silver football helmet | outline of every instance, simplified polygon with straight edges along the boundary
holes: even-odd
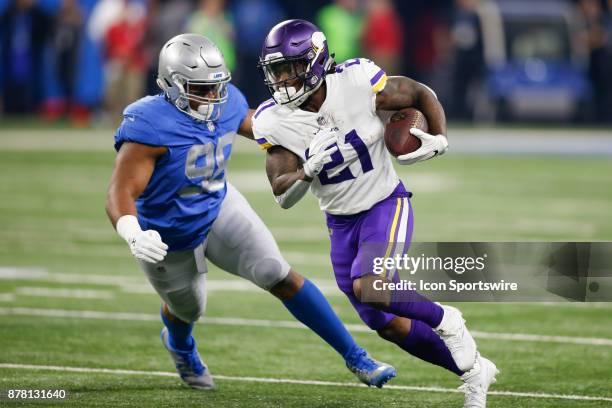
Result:
[[[216,121],[220,116],[223,105],[227,100],[228,94],[227,83],[231,80],[231,75],[225,63],[224,57],[216,45],[206,37],[196,34],[181,34],[170,39],[162,48],[159,57],[157,85],[164,91],[167,98],[180,110],[199,121]]]

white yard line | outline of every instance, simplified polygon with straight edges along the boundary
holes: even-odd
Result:
[[[160,371],[148,371],[119,369],[76,367],[20,364],[0,363],[0,368],[11,369],[40,370],[69,372],[80,373],[88,373],[122,375],[148,376],[167,377],[177,377],[176,373]],[[220,380],[265,383],[326,386],[341,387],[354,387],[365,388],[365,385],[357,383],[293,379],[285,378],[251,377],[215,375],[215,379]],[[554,399],[586,401],[601,401],[612,402],[612,398],[599,396],[575,395],[529,392],[519,392],[491,390],[488,394],[490,395],[516,397],[521,398]],[[396,385],[387,385],[383,388],[390,390],[397,390],[421,392],[450,393],[460,393],[462,392],[454,388]]]
[[[127,293],[150,294],[155,294],[154,290],[144,277],[140,276],[136,276],[132,278],[124,276],[66,273],[51,273],[42,268],[0,267],[0,280],[27,281],[46,282],[51,283],[84,284],[108,286],[119,286],[120,290]],[[249,281],[241,279],[231,279],[226,280],[220,279],[208,279],[206,283],[208,291],[264,292],[262,290]],[[313,281],[325,295],[342,295],[334,280],[328,279],[313,279]],[[303,259],[307,259],[306,254]]]
[[[143,284],[143,280],[140,276],[132,278],[126,276],[110,275],[81,274],[48,272],[45,268],[16,267],[0,267],[0,279],[5,280],[29,280],[45,282],[60,283],[82,284],[103,285]]]
[[[155,294],[154,290],[144,277],[136,274],[132,277],[123,275],[105,275],[70,273],[50,272],[43,268],[0,266],[0,280],[25,281],[30,281],[54,283],[81,284],[108,286],[118,286],[121,292],[137,294]],[[207,288],[208,292],[221,291],[229,291],[263,293],[265,292],[247,280],[230,278],[231,279],[207,279]],[[522,305],[563,307],[595,309],[612,309],[612,303],[595,302],[521,302]],[[339,290],[336,283],[333,279],[311,279],[326,296],[344,296]],[[299,252],[290,253],[306,263],[312,255]],[[314,258],[316,263],[323,262],[323,256],[315,254]],[[9,301],[14,298],[4,298],[0,297],[0,301]],[[508,301],[509,305],[515,304]]]
[[[600,346],[612,346],[612,339],[604,338],[573,337],[569,336],[543,335],[539,335],[519,333],[498,333],[492,332],[470,331],[473,336],[480,339],[490,339],[514,341],[540,342],[551,343],[557,343],[574,344]]]
[[[14,308],[0,308],[0,315],[14,315],[19,316],[42,317],[75,318],[92,319],[138,321],[159,321],[159,316],[155,314],[112,312],[56,309],[43,309],[16,307]],[[477,338],[512,341],[554,343],[612,347],[612,339],[545,335],[518,333],[503,333],[472,331],[473,336]],[[308,329],[303,325],[296,321],[267,320],[259,319],[251,319],[232,317],[205,317],[200,321],[205,324],[247,327],[264,327],[275,328]],[[359,324],[347,324],[346,327],[352,332],[372,332],[366,326]]]
[[[19,287],[15,289],[15,294],[20,296],[43,297],[66,298],[91,299],[111,299],[115,297],[113,291],[103,290],[77,289],[59,288],[37,287],[23,286],[25,287]]]

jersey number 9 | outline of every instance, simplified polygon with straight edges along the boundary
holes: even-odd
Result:
[[[216,145],[212,142],[200,145],[193,145],[188,152],[185,167],[185,176],[195,183],[195,179],[203,179],[196,188],[196,186],[186,187],[179,192],[182,197],[213,192],[223,189],[225,185],[224,171],[229,154],[226,156],[224,151],[227,146],[231,146],[236,133],[231,132],[224,135],[218,139]]]

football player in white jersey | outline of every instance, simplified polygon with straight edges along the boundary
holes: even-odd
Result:
[[[309,189],[318,198],[320,207],[326,214],[331,244],[331,259],[337,284],[348,297],[364,322],[382,337],[421,359],[443,367],[462,377],[466,407],[485,407],[487,389],[495,380],[497,369],[493,363],[479,354],[459,310],[434,303],[415,292],[395,291],[376,301],[364,301],[362,294],[380,277],[367,268],[372,256],[368,248],[387,248],[377,256],[405,253],[411,240],[413,219],[410,197],[396,173],[383,139],[384,126],[376,110],[398,110],[412,106],[423,112],[429,123],[430,134],[414,128],[410,132],[423,142],[417,151],[396,158],[402,164],[411,164],[443,154],[448,148],[444,110],[431,89],[406,77],[390,77],[374,63],[366,59],[354,59],[335,65],[324,35],[313,23],[302,20],[287,20],[273,27],[264,41],[259,65],[273,98],[261,104],[253,116],[253,131],[257,141],[267,152],[267,174],[277,201],[284,208],[289,208],[299,201]]]

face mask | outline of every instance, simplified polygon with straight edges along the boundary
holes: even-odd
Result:
[[[198,107],[197,112],[202,116],[202,120],[206,121],[210,119],[212,117],[214,110],[214,105],[212,104],[200,104]]]
[[[278,101],[283,104],[285,104],[296,95],[298,91],[293,87],[285,87],[286,91],[275,91],[274,94],[274,99]]]

